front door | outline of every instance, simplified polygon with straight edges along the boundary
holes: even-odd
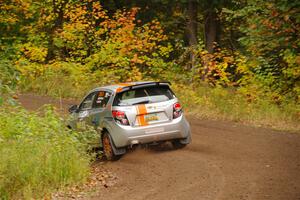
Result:
[[[90,120],[90,116],[92,112],[92,107],[95,97],[97,94],[97,92],[92,92],[84,98],[84,99],[79,106],[77,113],[77,126],[76,124],[77,129],[85,128],[85,125],[92,125]]]
[[[101,133],[103,125],[103,121],[105,117],[109,117],[111,113],[110,114],[111,110],[109,109],[108,108],[108,103],[112,93],[107,91],[98,91],[96,95],[94,99],[94,100],[90,114],[90,117],[91,123],[95,128],[97,131]]]

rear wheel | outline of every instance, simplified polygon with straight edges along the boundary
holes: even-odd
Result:
[[[181,140],[174,140],[172,141],[171,141],[174,148],[176,149],[180,149],[185,147],[186,145],[187,144],[183,144],[179,141]]]
[[[105,156],[107,160],[112,161],[117,160],[121,157],[120,155],[116,155],[114,154],[112,145],[113,145],[110,138],[109,133],[105,132],[104,134],[103,132],[102,139],[102,143],[104,155]]]

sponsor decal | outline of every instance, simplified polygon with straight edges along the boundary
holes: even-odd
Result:
[[[154,115],[146,116],[145,119],[147,122],[152,121],[157,121],[158,120],[158,116],[153,114]]]
[[[155,106],[151,106],[151,105],[146,108],[151,109],[157,109],[157,107]]]

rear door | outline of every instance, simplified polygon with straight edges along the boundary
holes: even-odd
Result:
[[[143,87],[122,92],[117,94],[114,103],[114,108],[121,110],[125,112],[131,126],[136,127],[144,126],[168,122],[172,120],[173,105],[176,98],[173,93],[169,88],[170,87],[163,85],[165,86],[153,86]]]

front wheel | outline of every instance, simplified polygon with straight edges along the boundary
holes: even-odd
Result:
[[[172,141],[171,141],[174,148],[176,149],[180,149],[185,147],[186,145],[187,144],[183,144],[179,141],[181,140],[174,140]]]
[[[107,160],[112,161],[120,159],[121,156],[120,155],[116,155],[114,154],[112,144],[113,146],[111,139],[109,135],[109,133],[105,132],[102,136],[102,143],[104,155],[105,156]]]

